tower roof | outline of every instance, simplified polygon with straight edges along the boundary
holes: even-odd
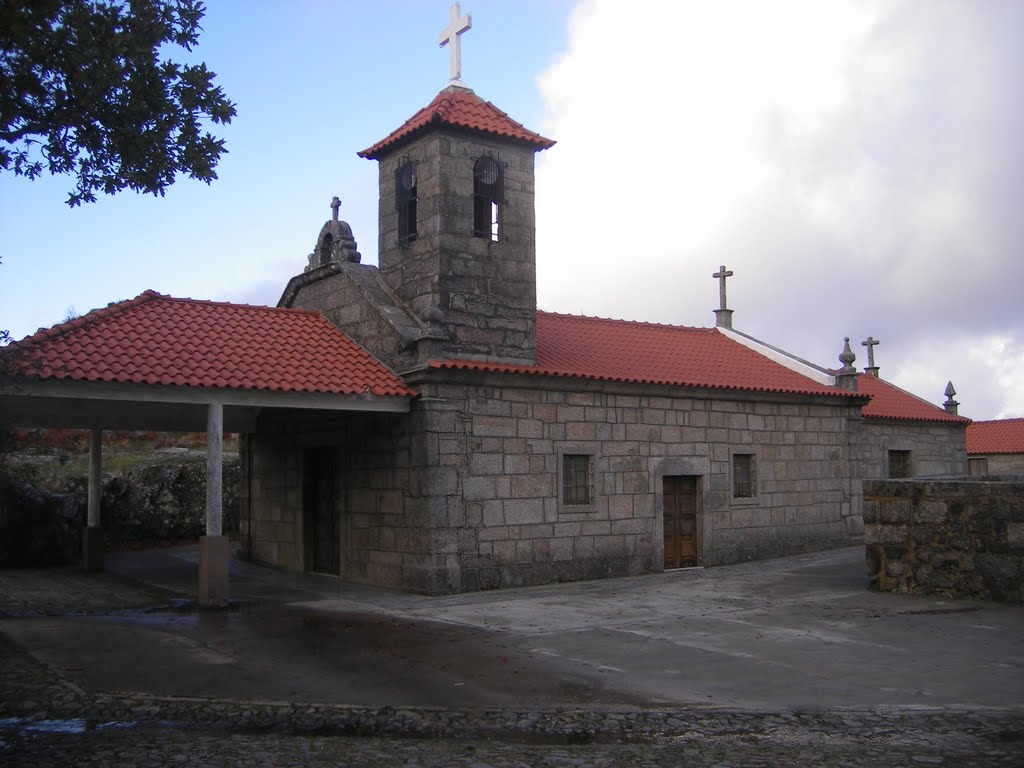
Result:
[[[533,146],[538,151],[552,147],[556,142],[529,130],[489,102],[482,99],[472,90],[461,85],[449,85],[434,98],[431,103],[417,112],[399,128],[377,143],[357,154],[363,158],[376,159],[432,127],[444,126],[468,130]]]

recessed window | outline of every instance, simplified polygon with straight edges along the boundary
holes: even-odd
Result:
[[[982,457],[978,458],[968,458],[969,472],[970,476],[985,476],[989,474],[987,457]]]
[[[417,180],[415,163],[405,159],[395,170],[395,204],[398,215],[398,241],[400,245],[404,245],[416,239],[417,229]]]
[[[888,476],[893,479],[906,478],[912,477],[912,452],[905,450],[890,450],[888,453]]]
[[[754,498],[757,494],[757,471],[755,454],[733,454],[733,498]]]
[[[474,219],[473,232],[474,236],[497,241],[499,237],[500,217],[500,208],[502,193],[502,171],[500,163],[490,155],[478,158],[474,166]]]
[[[333,236],[329,233],[325,233],[319,248],[318,261],[319,266],[323,266],[329,264],[331,261],[333,246]]]
[[[584,454],[563,454],[563,504],[569,506],[589,505],[593,503],[593,467],[592,456]]]

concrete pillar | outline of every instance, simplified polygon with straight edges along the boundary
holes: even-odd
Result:
[[[200,608],[224,608],[228,606],[229,596],[230,542],[226,536],[207,536],[200,537],[199,546],[199,579],[197,601]]]
[[[82,533],[82,568],[87,572],[104,571],[104,538],[101,523],[102,467],[102,429],[91,429],[90,437],[87,520],[87,524]]]
[[[223,405],[218,402],[208,405],[207,422],[207,487],[206,510],[206,535],[200,538],[198,601],[200,607],[224,607],[228,605],[229,590],[230,541],[222,534],[222,463],[223,441]]]
[[[206,535],[211,536],[220,536],[222,532],[222,501],[223,405],[218,403],[208,405],[207,432],[207,481],[206,504]]]

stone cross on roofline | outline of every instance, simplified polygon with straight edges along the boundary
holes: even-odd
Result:
[[[461,82],[461,35],[472,27],[472,15],[461,16],[460,3],[455,3],[450,7],[449,16],[449,25],[441,31],[439,38],[439,47],[449,46],[449,56],[450,78],[451,82]]]
[[[721,265],[720,270],[712,275],[712,277],[719,280],[720,302],[720,308],[715,310],[716,320],[716,327],[732,328],[732,322],[731,320],[732,310],[727,308],[726,282],[727,278],[733,276],[734,272],[726,269],[725,265]]]
[[[868,365],[864,370],[877,378],[878,376],[878,368],[875,364],[874,357],[874,347],[880,343],[880,341],[873,338],[873,336],[869,336],[867,340],[861,342],[862,346],[867,347]]]
[[[726,282],[727,278],[733,276],[734,272],[730,270],[727,272],[725,265],[720,265],[720,271],[713,274],[713,278],[718,279],[719,281],[720,299],[720,309],[727,309],[727,305]]]
[[[339,211],[341,204],[340,197],[334,196],[330,204],[330,208],[332,209],[332,221],[336,222],[339,221]]]

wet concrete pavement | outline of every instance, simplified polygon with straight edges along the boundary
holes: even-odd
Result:
[[[642,577],[430,598],[344,583],[326,576],[288,574],[242,562],[232,565],[233,610],[201,613],[169,600],[176,594],[195,595],[196,553],[194,547],[110,554],[108,571],[143,581],[149,590],[131,606],[83,604],[79,616],[58,609],[40,616],[32,606],[8,612],[0,630],[71,681],[92,691],[350,704],[430,707],[607,706],[635,708],[692,705],[779,711],[806,708],[991,708],[1015,710],[1024,704],[1024,610],[1003,605],[868,593],[860,548],[707,570],[692,569]]]
[[[111,555],[108,574],[84,574],[75,568],[0,572],[0,765],[105,768],[109,766],[406,766],[410,768],[497,768],[505,766],[632,766],[663,767],[951,765],[996,768],[1024,766],[1024,708],[1020,704],[1024,610],[1002,606],[866,593],[858,549],[734,567],[513,591],[428,598],[342,583],[329,577],[287,574],[238,562],[234,566],[235,605],[230,612],[195,612],[195,548]]]

